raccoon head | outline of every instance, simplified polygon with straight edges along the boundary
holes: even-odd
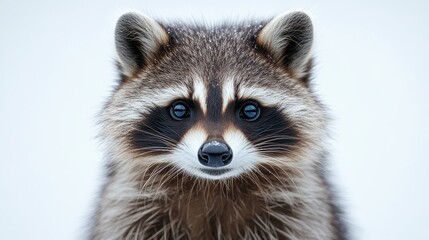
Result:
[[[201,179],[227,179],[257,172],[261,175],[262,169],[275,166],[281,170],[314,164],[312,156],[319,151],[325,134],[325,117],[323,109],[311,91],[309,84],[311,65],[311,51],[313,35],[311,20],[303,12],[291,12],[265,22],[248,22],[210,26],[160,23],[144,15],[133,13],[124,14],[119,20],[116,29],[116,46],[119,58],[118,63],[122,79],[102,113],[103,135],[108,144],[116,166],[131,169],[141,175],[150,167],[157,166],[172,169],[171,175],[179,173]]]

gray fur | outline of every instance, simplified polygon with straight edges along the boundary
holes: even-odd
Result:
[[[325,166],[327,127],[328,118],[323,106],[308,85],[311,62],[312,29],[310,20],[306,14],[300,12],[281,15],[270,21],[252,21],[208,27],[196,24],[158,23],[145,16],[133,14],[126,15],[119,20],[116,33],[116,41],[123,78],[101,113],[102,139],[107,148],[108,164],[108,175],[103,189],[91,232],[91,239],[310,239],[347,239],[347,232],[331,187],[327,180]],[[227,119],[219,119],[230,102],[235,102],[236,98],[255,99],[266,107],[277,109],[296,134],[297,141],[287,150],[273,149],[277,152],[273,155],[270,149],[260,149],[242,130]],[[176,99],[206,99],[205,112],[197,123],[188,130],[168,149],[150,146],[150,150],[163,150],[165,154],[155,154],[134,148],[130,137],[140,126],[150,124],[151,111],[168,107]],[[179,154],[199,147],[210,134],[220,136],[231,145],[246,146],[241,156],[236,148],[233,155],[250,166],[240,175],[213,180],[194,173],[186,167],[193,159],[193,154]],[[171,142],[175,134],[159,132],[160,138]],[[130,33],[140,41],[129,41]],[[213,114],[213,110],[219,110],[218,115]],[[164,119],[158,119],[157,125]]]

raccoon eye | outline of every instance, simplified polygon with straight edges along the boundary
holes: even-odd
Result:
[[[179,101],[173,104],[170,109],[170,113],[173,118],[177,120],[182,120],[190,116],[190,110],[187,104],[183,102]]]
[[[257,103],[252,101],[248,101],[242,105],[239,114],[240,118],[247,121],[254,121],[259,117],[260,113],[260,109]]]

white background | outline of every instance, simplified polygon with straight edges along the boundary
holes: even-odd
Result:
[[[315,86],[325,103],[330,107],[333,118],[332,170],[333,177],[345,204],[355,238],[368,240],[393,239],[429,239],[429,165],[428,161],[429,141],[429,80],[427,75],[429,48],[429,5],[423,1],[407,1],[400,4],[393,1],[357,1],[353,4],[342,1],[248,1],[170,1],[71,1],[67,4],[56,1],[11,1],[1,0],[0,5],[0,239],[82,239],[101,180],[102,155],[96,139],[96,117],[117,78],[114,66],[115,57],[113,35],[116,20],[122,13],[135,9],[163,19],[205,19],[211,22],[226,18],[267,17],[293,9],[305,9],[313,18],[315,29],[315,55],[317,60]]]

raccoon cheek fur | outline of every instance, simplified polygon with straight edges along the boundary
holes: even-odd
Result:
[[[326,174],[326,159],[327,117],[325,109],[311,89],[311,79],[313,30],[310,18],[304,12],[290,12],[266,21],[251,20],[210,26],[196,24],[159,22],[139,13],[126,13],[117,22],[115,37],[120,77],[115,90],[107,102],[100,116],[101,138],[106,148],[106,178],[91,225],[90,239],[330,239],[347,239],[347,231],[342,212]]]

